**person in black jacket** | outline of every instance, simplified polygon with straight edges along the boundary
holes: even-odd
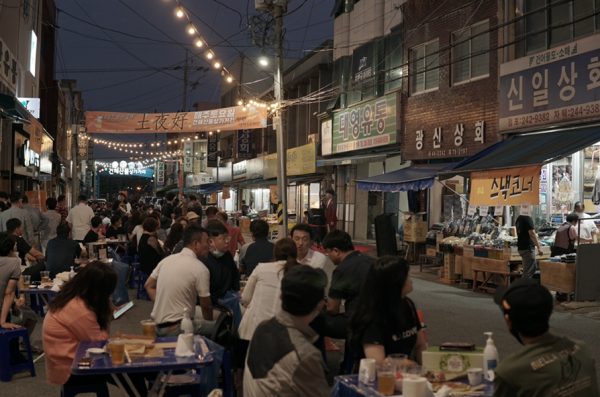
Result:
[[[195,195],[189,195],[189,204],[187,209],[189,213],[189,211],[193,211],[197,214],[200,219],[202,218],[203,210]]]

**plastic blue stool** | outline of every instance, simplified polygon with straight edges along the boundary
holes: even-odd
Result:
[[[36,377],[32,354],[28,332],[26,328],[19,328],[17,329],[0,329],[0,381],[5,382],[10,382],[12,373],[25,370],[29,370],[32,377]],[[11,355],[10,348],[11,340],[16,338],[23,338],[25,344],[27,349],[27,354],[28,362],[20,364],[12,365],[10,363]]]
[[[148,275],[140,271],[138,271],[138,279],[137,292],[136,299],[140,299],[140,296],[145,297],[147,301],[151,300],[144,286],[148,278]]]
[[[76,385],[63,385],[61,388],[61,397],[74,397],[79,394],[88,393],[95,393],[99,397],[110,397],[109,391],[106,383],[98,383],[99,384]]]
[[[232,388],[232,377],[231,358],[231,354],[229,350],[225,350],[223,356],[222,364],[221,368],[222,372],[223,390],[223,397],[233,397]]]
[[[130,289],[135,289],[136,287],[137,280],[139,272],[139,263],[135,262],[134,262],[130,265],[132,270],[130,275],[129,286]]]

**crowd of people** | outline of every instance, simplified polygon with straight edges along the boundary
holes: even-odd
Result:
[[[233,347],[235,373],[234,382],[239,394],[249,397],[284,395],[327,396],[332,393],[326,381],[323,355],[324,337],[346,340],[345,361],[352,361],[355,373],[362,358],[370,358],[381,364],[389,354],[406,354],[410,363],[422,364],[422,355],[427,346],[415,302],[408,297],[413,289],[409,264],[399,257],[374,258],[355,250],[350,234],[332,227],[322,242],[323,253],[313,249],[314,231],[309,224],[297,224],[287,237],[274,242],[268,240],[269,224],[259,219],[252,221],[250,227],[252,242],[246,244],[242,234],[225,213],[214,207],[202,208],[194,196],[187,197],[187,206],[180,205],[174,195],[167,195],[164,205],[159,208],[140,203],[129,203],[123,195],[111,203],[89,202],[85,196],[79,196],[77,205],[68,211],[64,196],[47,199],[46,212],[32,211],[18,192],[9,195],[10,207],[4,201],[0,218],[0,291],[4,297],[0,304],[0,328],[26,327],[31,334],[38,318],[16,294],[25,274],[38,281],[42,271],[50,271],[51,279],[73,266],[79,271],[60,291],[49,305],[42,332],[48,382],[55,385],[113,382],[110,376],[92,378],[72,375],[70,369],[79,341],[108,339],[115,306],[114,294],[122,276],[106,262],[92,260],[77,268],[75,258],[87,258],[86,244],[112,237],[124,238],[128,244],[116,244],[115,255],[139,256],[140,271],[147,277],[144,287],[153,302],[151,317],[156,322],[156,336],[176,336],[180,334],[184,317],[189,316],[196,334],[212,336],[220,312],[227,309],[220,303],[230,295],[237,296],[244,311]],[[552,295],[532,279],[498,291],[496,298],[511,333],[526,347],[513,358],[505,359],[497,369],[497,396],[533,396],[552,395],[551,391],[577,383],[584,394],[560,394],[576,396],[598,396],[595,363],[584,344],[549,334],[549,319],[552,312]],[[152,374],[132,375],[132,385],[140,395],[147,395],[146,381]],[[538,357],[549,357],[553,354],[561,358],[532,369],[528,363]],[[578,367],[564,381],[565,361]],[[532,382],[537,376],[545,382]]]

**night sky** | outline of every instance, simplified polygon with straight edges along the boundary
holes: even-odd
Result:
[[[220,73],[205,61],[204,47],[199,50],[194,45],[197,35],[188,34],[188,20],[175,15],[177,0],[56,0],[58,12],[56,79],[77,79],[77,89],[83,91],[85,110],[146,113],[159,112],[176,112],[183,108],[183,68],[186,48],[190,50],[190,69],[188,76],[187,111],[195,101],[220,102]],[[254,9],[254,0],[183,0],[179,2],[189,15],[194,26],[209,44],[220,61],[226,67],[242,54],[249,56],[261,55],[261,49],[252,43],[248,17],[261,14]],[[292,0],[288,7],[288,14],[284,19],[286,58],[299,59],[324,41],[333,38],[333,18],[329,17],[334,0]],[[95,137],[132,143],[142,140],[154,140],[154,136],[99,134]],[[123,157],[120,153],[97,144],[94,155],[97,160]],[[267,46],[272,55],[274,48]],[[196,83],[195,89],[189,85]]]

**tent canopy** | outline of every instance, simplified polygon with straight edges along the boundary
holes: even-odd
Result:
[[[396,192],[414,190],[416,191],[432,187],[435,181],[435,178],[441,170],[451,169],[454,165],[450,163],[440,163],[438,164],[431,164],[415,165],[395,171],[357,181],[359,189],[363,190],[388,192],[392,193]]]
[[[531,133],[520,135],[515,135],[490,147],[459,163],[451,170],[443,170],[443,174],[458,174],[482,171],[497,170],[523,167],[537,165],[541,165],[558,160],[575,152],[579,151],[600,141],[600,124],[581,126],[569,128],[556,129],[537,133]]]

